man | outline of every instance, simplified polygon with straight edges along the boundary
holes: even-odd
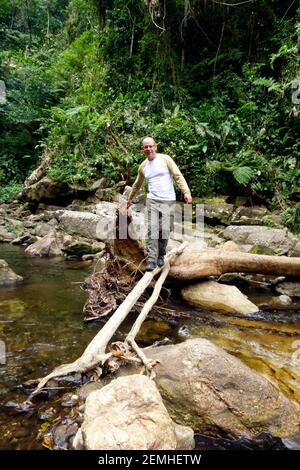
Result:
[[[185,203],[192,204],[192,198],[190,190],[181,172],[171,157],[164,154],[157,153],[157,145],[153,138],[147,137],[143,140],[141,150],[147,158],[140,166],[138,170],[138,174],[128,198],[127,207],[131,205],[136,193],[141,187],[145,179],[148,183],[147,206],[147,220],[148,226],[146,243],[147,249],[147,262],[146,271],[153,271],[157,266],[162,267],[164,264],[164,258],[170,233],[173,227],[175,205],[176,199],[173,182],[173,178],[184,196]]]

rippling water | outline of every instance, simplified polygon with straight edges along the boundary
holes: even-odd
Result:
[[[8,401],[24,401],[24,395],[18,390],[18,385],[29,379],[43,376],[50,372],[54,367],[66,362],[70,362],[80,356],[88,343],[101,327],[101,323],[87,325],[83,323],[82,309],[87,296],[80,288],[80,283],[91,273],[88,263],[56,259],[52,260],[28,257],[23,248],[0,243],[0,257],[6,260],[14,271],[24,277],[24,283],[12,288],[0,288],[0,339],[5,341],[7,352],[6,364],[0,366],[0,400],[2,404]],[[223,347],[249,365],[277,382],[286,394],[300,402],[300,356],[297,352],[300,345],[300,310],[261,312],[252,316],[243,318],[226,314],[202,311],[175,303],[167,306],[165,319],[149,318],[142,327],[138,339],[141,345],[148,344],[168,336],[175,343],[191,337],[205,337]],[[36,415],[31,417],[20,416],[8,411],[0,413],[0,449],[14,448],[25,449],[40,448],[40,443],[36,441],[38,426]],[[127,318],[116,338],[122,339],[132,324],[132,318]],[[263,292],[250,290],[249,295],[253,297],[267,295]],[[173,318],[167,315],[173,312],[177,316]]]

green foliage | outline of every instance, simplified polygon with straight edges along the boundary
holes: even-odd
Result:
[[[283,223],[293,231],[296,232],[300,232],[300,203],[297,203],[296,205],[287,209],[282,213],[282,217]]]
[[[298,102],[292,103],[292,84],[299,80],[299,46],[300,28],[296,2],[292,6],[289,1],[269,2],[262,0],[228,9],[223,5],[207,1],[200,9],[198,0],[190,0],[188,13],[185,1],[147,2],[140,0],[101,2],[94,0],[38,0],[5,2],[0,7],[1,73],[7,85],[8,102],[0,107],[0,173],[3,182],[23,180],[36,164],[40,156],[41,142],[53,152],[53,162],[48,172],[50,176],[64,181],[89,185],[101,175],[111,184],[121,181],[132,183],[143,156],[140,152],[140,142],[144,136],[151,135],[158,141],[159,151],[172,155],[186,177],[195,197],[212,193],[257,195],[271,205],[285,207],[299,195],[300,114]],[[287,212],[286,221],[292,226],[291,214]]]
[[[5,186],[0,186],[0,202],[6,202],[13,199],[17,197],[22,188],[22,184],[12,181],[12,182]],[[1,178],[1,174],[0,172],[0,176]]]

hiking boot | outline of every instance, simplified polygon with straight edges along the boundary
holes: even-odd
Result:
[[[164,257],[165,256],[162,255],[158,256],[157,262],[157,266],[160,267],[164,266],[165,260],[164,262]]]
[[[153,261],[148,261],[146,267],[146,271],[153,271],[156,267],[156,263]]]

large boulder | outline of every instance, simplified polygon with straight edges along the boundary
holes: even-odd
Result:
[[[74,211],[65,210],[57,211],[56,216],[59,222],[60,229],[71,235],[78,235],[90,239],[103,240],[114,239],[116,235],[116,205],[113,203],[102,203],[97,206],[96,214],[88,212]]]
[[[270,250],[280,255],[288,254],[295,256],[300,256],[300,243],[299,239],[286,229],[277,229],[260,226],[236,226],[230,225],[220,235],[226,239],[231,240],[242,245],[251,245],[263,251],[263,249]],[[263,254],[262,252],[257,254]]]
[[[91,392],[86,399],[84,419],[81,429],[82,442],[79,436],[75,439],[76,447],[82,447],[89,450],[172,450],[177,448],[178,443],[183,446],[184,440],[187,441],[182,449],[193,449],[193,430],[181,427],[177,430],[164,405],[155,383],[145,376],[141,375],[131,375],[113,380],[110,384],[105,386],[100,390]]]
[[[205,204],[204,209],[205,223],[213,225],[219,224],[228,225],[230,224],[232,215],[234,210],[234,204],[229,204],[225,202],[221,202],[216,204]]]
[[[17,234],[10,231],[4,226],[0,226],[0,242],[9,242],[13,240],[19,236]]]
[[[254,206],[250,207],[242,206],[236,209],[233,214],[231,221],[231,225],[261,225],[263,221],[263,217],[267,215],[269,211],[264,207]]]
[[[300,297],[300,282],[297,282],[285,281],[276,285],[275,290],[279,293],[284,294],[291,297]]]
[[[148,348],[145,352],[148,358],[160,360],[155,368],[156,374],[155,380],[170,414],[178,423],[187,425],[201,432],[223,432],[238,436],[253,438],[262,432],[268,432],[281,438],[293,436],[299,432],[300,406],[295,402],[288,399],[274,383],[247,366],[238,359],[206,339],[197,338],[188,340],[180,344]]]
[[[69,255],[82,256],[90,254],[94,255],[101,252],[105,249],[105,243],[86,239],[81,237],[75,239],[62,248],[63,252]]]
[[[0,260],[0,286],[10,286],[14,285],[23,281],[22,277],[14,273],[8,265],[6,261],[2,260]]]
[[[19,199],[29,202],[37,203],[41,201],[45,201],[58,200],[67,196],[70,196],[73,192],[67,184],[62,182],[56,181],[48,177],[45,177],[30,186],[25,186],[19,196]]]
[[[217,311],[221,311],[231,313],[248,314],[258,312],[259,310],[257,306],[248,300],[248,298],[243,294],[240,291],[237,287],[229,285],[220,284],[214,281],[206,281],[191,285],[182,289],[182,295],[185,301],[194,306],[211,309]]]
[[[72,242],[72,237],[65,234],[57,231],[54,227],[45,236],[26,248],[25,252],[33,256],[48,257],[54,257],[63,255],[63,249],[67,244]]]
[[[58,223],[56,219],[52,218],[49,222],[45,223],[41,222],[36,224],[36,225],[33,231],[34,235],[41,238],[47,235],[53,228],[57,228],[58,227]]]

